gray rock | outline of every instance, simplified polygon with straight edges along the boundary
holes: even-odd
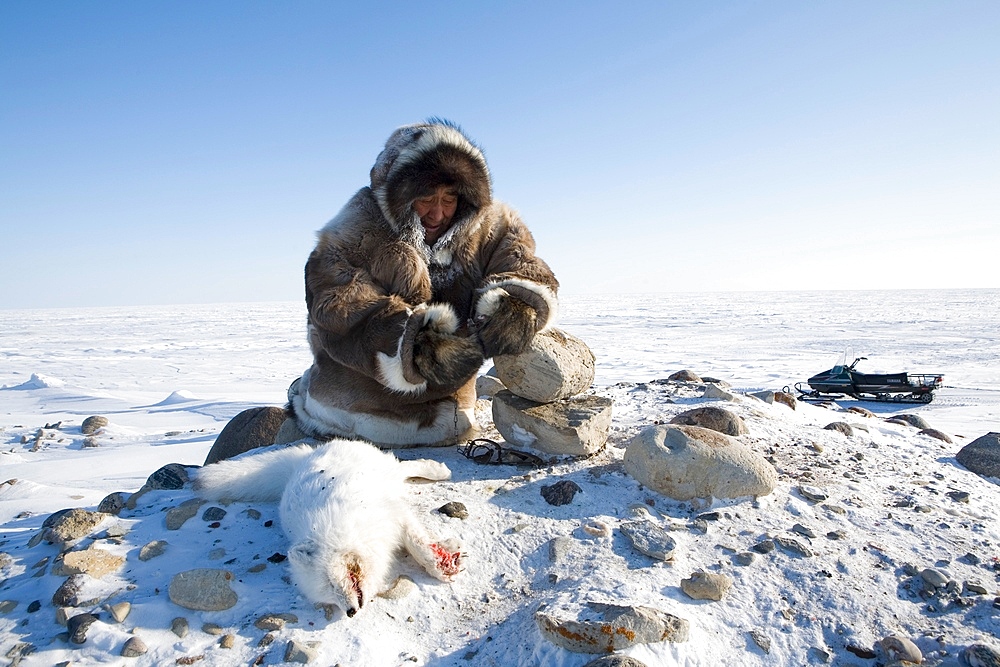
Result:
[[[689,578],[681,580],[681,588],[683,592],[693,599],[719,601],[723,599],[733,585],[733,580],[726,575],[701,571],[695,571]]]
[[[114,493],[110,493],[103,498],[97,507],[97,511],[118,516],[125,507],[125,501],[128,500],[128,494],[123,491],[115,491]]]
[[[905,661],[909,663],[919,664],[923,662],[923,655],[919,648],[909,639],[905,637],[897,635],[892,635],[885,638],[876,643],[876,648],[882,651],[890,662],[899,661]]]
[[[808,538],[813,539],[817,537],[817,533],[812,529],[808,527],[798,523],[793,525],[791,531],[800,534]]]
[[[960,657],[963,663],[969,667],[1000,667],[1000,652],[990,646],[983,644],[974,644],[962,650]]]
[[[549,558],[551,562],[556,563],[563,561],[575,543],[572,538],[565,536],[558,536],[549,541]]]
[[[731,393],[714,384],[707,384],[701,397],[706,399],[728,401],[732,402],[737,401],[737,397]]]
[[[190,480],[188,469],[195,466],[187,466],[176,463],[171,463],[162,467],[150,475],[144,486],[150,490],[177,490],[182,488]]]
[[[796,410],[798,402],[794,395],[786,392],[774,392],[774,401],[785,405],[789,407],[793,410]]]
[[[595,359],[593,353],[582,340],[558,329],[550,329],[535,335],[528,350],[518,355],[499,355],[493,358],[497,376],[510,392],[518,396],[540,403],[546,403],[570,397],[586,390],[593,381],[595,370]]]
[[[972,472],[985,477],[1000,478],[1000,433],[991,432],[966,445],[956,454],[957,461],[963,466]]]
[[[742,418],[722,408],[711,406],[707,406],[688,410],[677,415],[669,422],[673,424],[695,426],[706,428],[731,436],[737,436],[747,434],[747,428]]]
[[[63,555],[62,560],[53,566],[52,574],[59,576],[66,576],[80,574],[86,574],[96,579],[100,579],[106,575],[119,570],[125,563],[125,557],[92,547],[87,549],[67,552]]]
[[[775,544],[788,552],[805,557],[810,557],[814,556],[813,551],[808,547],[796,539],[780,536],[776,536],[774,539]]]
[[[78,645],[86,643],[86,635],[89,627],[98,620],[97,616],[88,613],[84,613],[73,616],[67,620],[67,626],[71,642]]]
[[[825,430],[830,430],[839,432],[848,437],[853,436],[854,430],[851,425],[845,422],[833,422],[824,427]]]
[[[122,623],[128,616],[131,610],[131,604],[126,601],[114,604],[105,604],[103,607],[112,617],[117,623]]]
[[[139,561],[147,561],[163,554],[168,546],[168,542],[161,540],[154,540],[141,547],[138,555]]]
[[[749,633],[756,645],[763,650],[765,654],[769,654],[771,649],[772,643],[770,638],[760,629],[752,629]]]
[[[749,395],[762,401],[769,404],[773,404],[775,399],[775,391],[766,390],[765,391],[753,392],[749,394]]]
[[[279,614],[267,614],[258,618],[254,623],[255,628],[267,631],[278,631],[284,628],[287,623],[298,623],[298,618],[294,614],[283,613]]]
[[[974,595],[987,595],[989,591],[985,586],[977,582],[971,581],[965,581],[963,584],[963,592]]]
[[[81,431],[83,435],[92,435],[102,428],[108,425],[109,421],[106,417],[100,416],[91,416],[86,418],[81,425]]]
[[[121,657],[132,658],[141,656],[147,653],[148,649],[145,643],[137,636],[132,635],[125,643],[121,651]]]
[[[926,428],[918,432],[918,435],[923,435],[937,439],[949,444],[954,443],[951,437],[945,433],[937,429],[931,428]]]
[[[462,502],[452,501],[442,506],[437,509],[438,512],[452,518],[457,518],[463,520],[468,518],[469,514],[467,507]]]
[[[679,382],[702,383],[702,378],[690,370],[684,369],[685,370],[677,371],[666,378],[670,381]]]
[[[171,631],[180,638],[186,637],[189,631],[189,623],[187,619],[183,617],[175,617],[171,623]]]
[[[225,630],[219,625],[215,623],[208,622],[203,624],[201,630],[206,634],[213,636],[222,636]]]
[[[276,441],[276,436],[288,416],[282,408],[270,406],[253,408],[240,412],[223,428],[205,459],[204,466],[223,460],[253,449],[273,445]]]
[[[619,528],[622,533],[637,551],[657,560],[668,561],[672,559],[677,546],[675,540],[661,527],[648,520],[623,523]]]
[[[94,512],[80,508],[74,508],[56,513],[50,517],[51,521],[43,533],[43,539],[50,543],[65,543],[77,540],[90,534],[109,515],[99,512]]]
[[[476,384],[476,395],[479,397],[487,397],[492,398],[500,391],[506,389],[505,385],[495,374],[496,371],[494,367],[489,373],[477,377]]]
[[[405,575],[400,575],[389,589],[378,593],[378,596],[387,599],[401,599],[407,597],[417,590],[417,586],[412,579]]]
[[[915,414],[898,414],[890,417],[889,419],[905,423],[917,429],[927,429],[931,428],[930,424],[920,416]]]
[[[926,568],[920,572],[921,579],[929,586],[933,588],[944,588],[949,582],[949,578],[945,574],[938,570],[931,568]]]
[[[737,441],[715,431],[694,426],[657,425],[643,430],[629,442],[624,457],[624,466],[627,472],[643,485],[676,500],[686,501],[695,498],[727,498],[768,495],[777,485],[777,472],[763,457]]]
[[[202,514],[202,520],[206,522],[212,522],[221,521],[227,514],[223,508],[215,506],[213,506],[206,509]]]
[[[286,646],[286,650],[283,658],[285,662],[292,662],[302,664],[307,664],[315,660],[318,654],[317,650],[312,645],[294,640],[290,640]]]
[[[202,568],[182,572],[174,576],[168,587],[168,594],[171,601],[183,608],[202,611],[221,611],[233,607],[238,601],[237,594],[229,587],[234,575],[230,571]]]
[[[0,614],[8,614],[14,610],[18,605],[18,600],[4,600],[0,602]]]
[[[543,485],[540,490],[540,494],[547,503],[554,506],[559,506],[571,503],[577,492],[582,492],[582,488],[577,484],[570,480],[562,480],[550,485]]]
[[[83,574],[70,575],[66,580],[55,592],[52,597],[52,604],[57,607],[82,607],[92,603],[97,599],[87,591],[91,589],[92,579]]]
[[[628,656],[615,654],[616,655],[603,656],[587,663],[582,667],[646,667],[646,664],[634,658]]]
[[[754,553],[750,552],[739,552],[733,556],[733,561],[736,565],[745,567],[751,565],[756,557]]]
[[[551,643],[571,651],[581,653],[610,653],[640,644],[664,642],[686,642],[689,635],[689,621],[652,608],[638,606],[632,607],[590,602],[576,619],[560,618],[546,610],[536,612],[535,619],[541,634]]]
[[[200,506],[206,502],[199,498],[192,498],[167,511],[165,519],[167,530],[177,530],[181,528],[185,522],[197,514]]]
[[[612,416],[612,399],[595,396],[580,396],[549,403],[541,404],[525,399],[505,390],[495,395],[492,408],[494,424],[505,440],[515,446],[530,447],[543,452],[560,455],[588,456],[597,452],[605,445],[609,434]]]
[[[301,430],[298,425],[295,419],[289,417],[285,419],[274,437],[274,444],[288,444],[305,440],[309,440],[316,442],[311,436]]]
[[[797,487],[798,493],[811,502],[818,503],[822,502],[828,499],[827,493],[823,490],[817,487],[806,485],[801,485]]]

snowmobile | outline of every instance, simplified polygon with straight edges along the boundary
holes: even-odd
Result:
[[[943,374],[914,374],[908,373],[878,374],[868,374],[857,372],[855,368],[859,361],[867,360],[867,357],[857,357],[850,365],[846,365],[846,356],[843,361],[826,371],[817,374],[807,380],[808,388],[804,387],[802,382],[796,383],[795,388],[799,393],[802,400],[830,400],[845,395],[861,400],[902,403],[930,403],[933,399],[933,392],[942,386]]]

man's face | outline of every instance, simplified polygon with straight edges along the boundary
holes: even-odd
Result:
[[[425,242],[429,245],[433,245],[440,236],[444,234],[450,226],[452,218],[457,208],[458,196],[456,190],[449,186],[439,186],[432,195],[419,198],[413,202],[413,207],[420,219],[425,231]]]

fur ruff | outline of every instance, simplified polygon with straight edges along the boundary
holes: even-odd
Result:
[[[194,488],[202,498],[220,501],[280,501],[279,520],[290,542],[289,561],[292,579],[306,597],[314,603],[339,607],[350,617],[389,586],[397,549],[404,548],[432,577],[449,582],[460,570],[463,557],[457,540],[434,540],[414,516],[407,498],[406,480],[416,478],[439,481],[451,477],[446,465],[428,460],[402,461],[361,441],[335,440],[314,448],[307,445],[268,448],[204,467],[196,473]]]

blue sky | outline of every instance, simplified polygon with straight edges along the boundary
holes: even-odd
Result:
[[[1000,2],[456,2],[452,3],[222,2],[9,2],[0,5],[0,308],[21,308],[302,299],[302,268],[319,229],[366,180],[372,162],[393,127],[435,116],[453,119],[484,147],[499,196],[519,209],[568,294],[726,290],[1000,287],[1000,32]]]

